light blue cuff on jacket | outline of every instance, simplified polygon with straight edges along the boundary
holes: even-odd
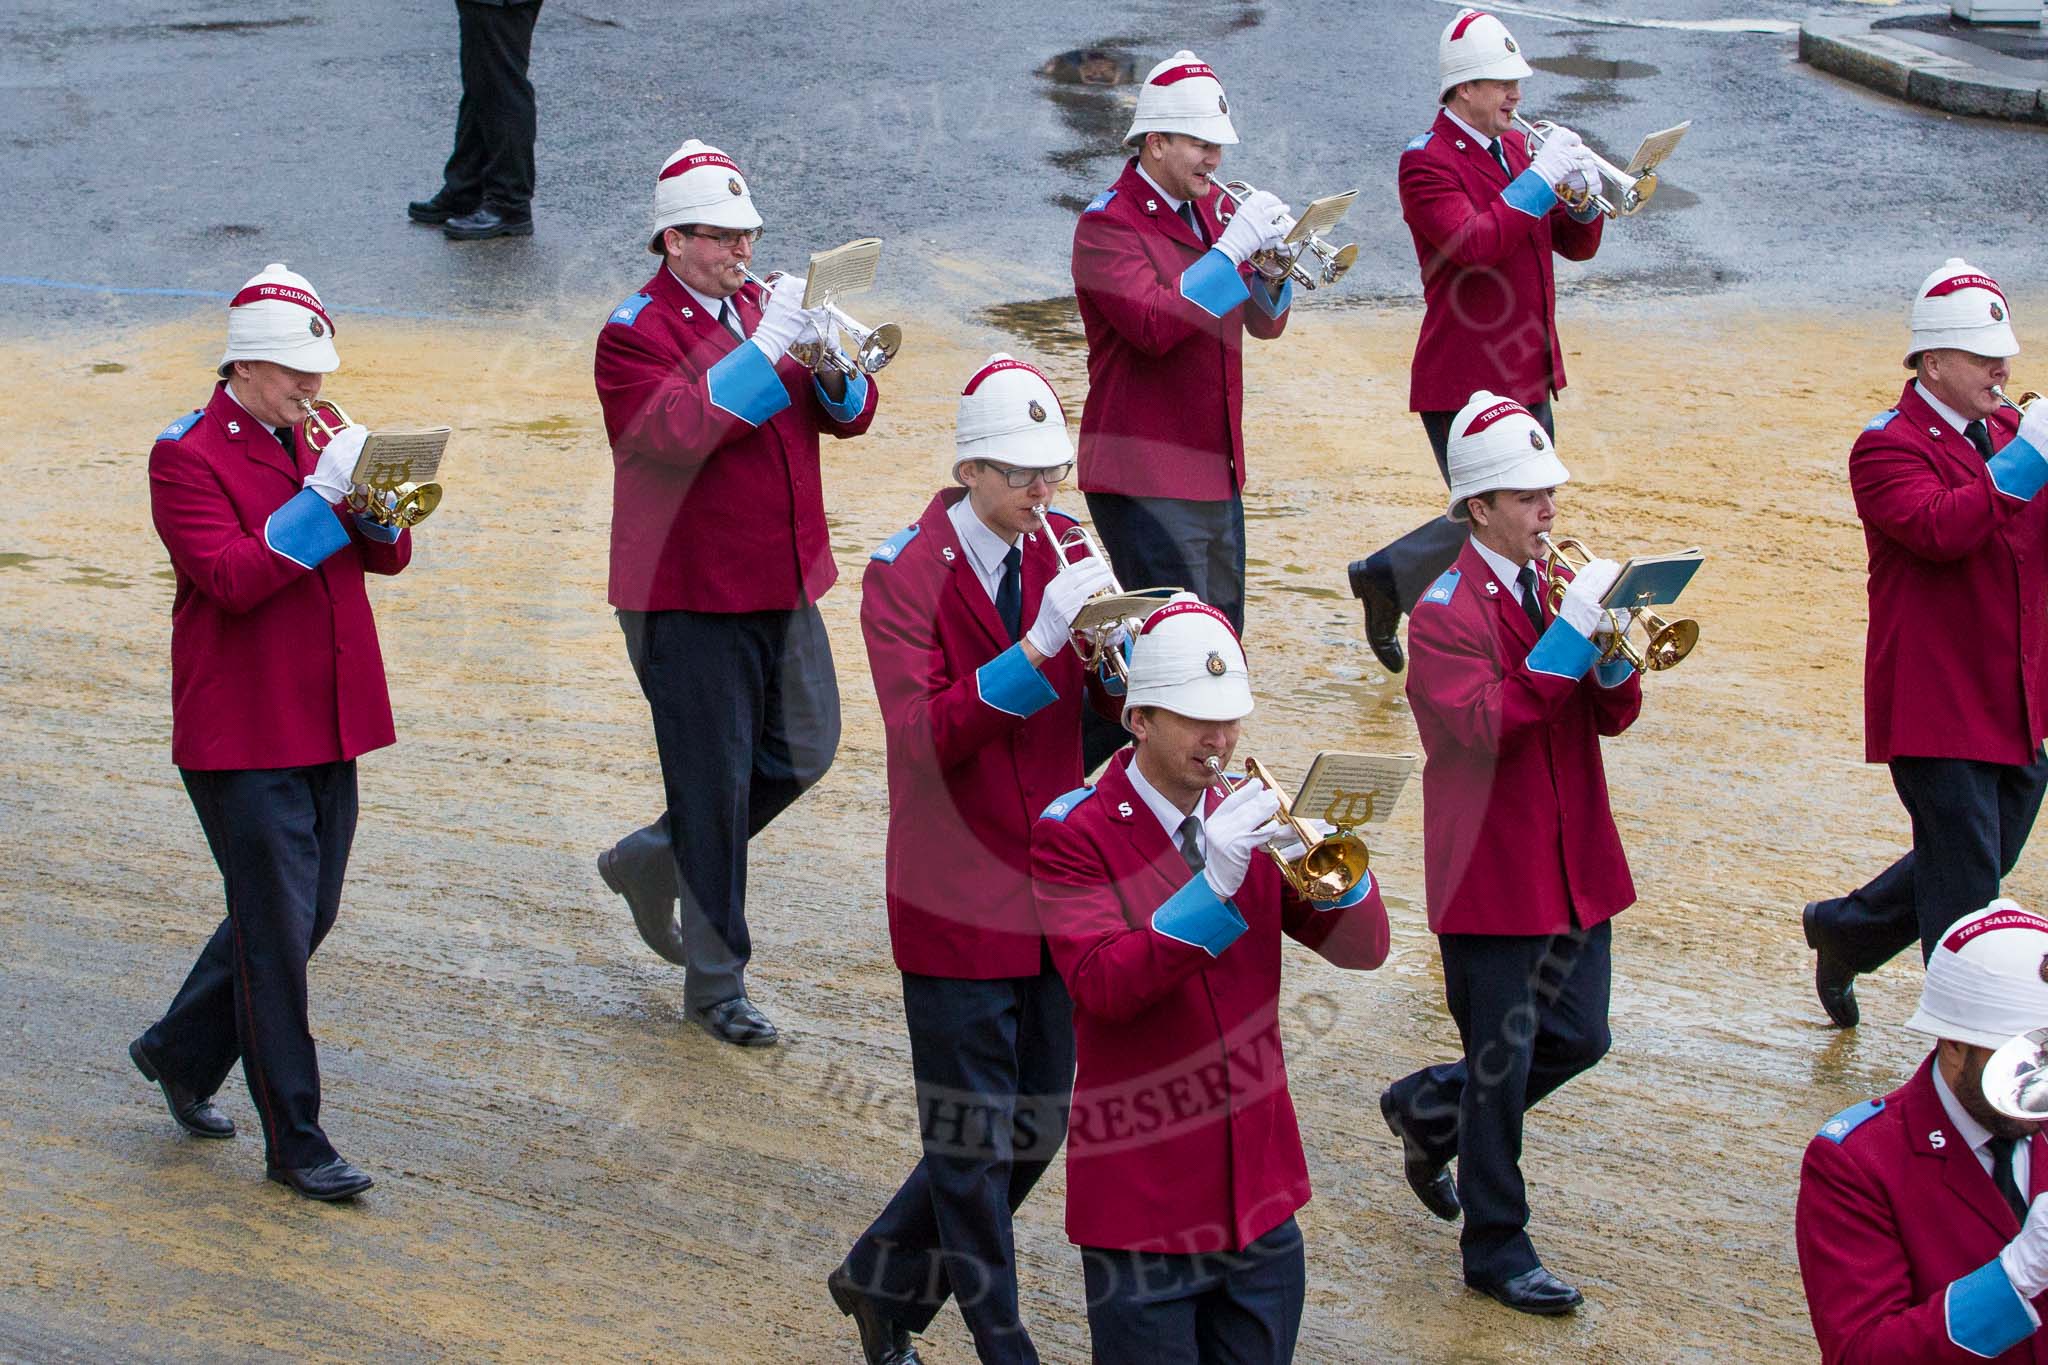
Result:
[[[1368,870],[1353,888],[1337,899],[1330,901],[1313,900],[1309,903],[1317,912],[1351,907],[1360,903],[1370,894],[1374,884],[1372,876]]]
[[[1625,658],[1617,657],[1597,665],[1595,672],[1597,681],[1602,688],[1611,688],[1623,685],[1636,670]]]
[[[820,402],[830,416],[837,421],[847,423],[857,419],[865,406],[869,389],[868,375],[862,373],[849,378],[846,383],[844,399],[837,401],[832,400],[817,377],[813,377],[814,389]]]
[[[1204,874],[1196,871],[1182,888],[1155,910],[1151,920],[1153,930],[1171,939],[1200,948],[1214,959],[1246,930],[1248,924],[1231,901],[1217,896]]]
[[[2024,501],[2032,499],[2048,481],[2048,460],[2027,441],[2016,436],[1987,462],[1987,468],[1995,485],[2002,494]]]
[[[1255,272],[1249,282],[1248,291],[1251,301],[1270,318],[1277,318],[1291,306],[1292,296],[1292,278],[1283,281],[1277,296],[1272,292],[1271,283],[1262,275]]]
[[[1531,167],[1515,177],[1502,193],[1502,197],[1511,207],[1532,217],[1541,217],[1557,205],[1559,201],[1554,189]]]
[[[354,519],[356,526],[365,535],[373,540],[386,544],[396,543],[403,531],[402,527],[386,525],[365,514],[357,514]]]
[[[1220,249],[1211,248],[1180,276],[1179,285],[1181,294],[1209,314],[1219,318],[1243,304],[1251,295],[1237,268]]]
[[[1576,681],[1584,676],[1598,658],[1599,650],[1562,618],[1554,619],[1527,658],[1527,666],[1531,671],[1545,673]]]
[[[2012,1285],[1996,1255],[1987,1264],[1949,1284],[1944,1297],[1944,1320],[1949,1341],[1967,1351],[1987,1359],[1997,1357],[2030,1336],[2040,1327],[2038,1316]]]
[[[757,427],[789,405],[789,395],[773,365],[759,347],[749,341],[741,344],[711,368],[707,376],[711,404]]]
[[[324,495],[313,489],[304,489],[271,514],[265,523],[264,534],[266,545],[275,553],[307,569],[313,568],[349,543],[349,536]]]
[[[976,670],[977,693],[981,701],[992,708],[1020,717],[1027,717],[1057,699],[1057,691],[1025,657],[1022,644],[1015,644]]]

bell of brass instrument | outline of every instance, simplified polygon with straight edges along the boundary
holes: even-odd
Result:
[[[1653,169],[1645,169],[1640,175],[1632,175],[1591,151],[1590,146],[1587,151],[1596,164],[1600,177],[1614,192],[1610,195],[1597,191],[1580,191],[1564,183],[1554,187],[1563,202],[1572,209],[1583,209],[1590,205],[1608,219],[1633,215],[1649,202],[1661,182]],[[1558,126],[1551,120],[1528,121],[1517,112],[1512,117],[1513,122],[1525,133],[1529,152],[1533,158]]]
[[[1993,386],[1992,392],[2001,404],[2024,417],[2034,404],[2040,400],[2043,395],[2034,391],[2023,391],[2017,401],[2010,397],[1999,386]]]
[[[1315,233],[1310,231],[1290,253],[1285,247],[1262,250],[1251,257],[1250,262],[1264,278],[1276,284],[1291,279],[1307,290],[1314,290],[1321,284],[1334,284],[1354,265],[1359,249],[1355,244],[1334,246]],[[1224,184],[1224,191],[1240,204],[1257,192],[1257,188],[1244,180],[1235,180]],[[1293,216],[1282,214],[1283,233],[1291,233],[1297,223]],[[1303,263],[1305,257],[1312,257],[1315,269],[1312,273]]]
[[[2009,1117],[2037,1123],[2048,1121],[2048,1029],[2034,1029],[2016,1036],[1995,1050],[1985,1064],[1981,1078],[1981,1092],[1994,1109]]]
[[[1304,849],[1290,860],[1269,842],[1265,847],[1290,885],[1307,900],[1336,901],[1355,887],[1369,869],[1369,851],[1362,838],[1350,830],[1340,829],[1327,837],[1319,837],[1293,811],[1289,798],[1265,767],[1253,757],[1244,761],[1250,779],[1271,789],[1279,801],[1278,814]],[[1213,775],[1212,788],[1226,797],[1243,785],[1230,782],[1217,755],[1210,755],[1205,761]]]
[[[887,366],[900,349],[902,338],[901,328],[890,322],[868,329],[832,302],[821,305],[834,324],[834,335],[823,338],[820,343],[800,343],[790,348],[790,355],[816,372],[828,371],[851,377],[857,373],[872,375]],[[743,277],[764,291],[781,272],[773,272],[765,278],[742,266]],[[854,344],[850,355],[836,334],[842,330]]]
[[[1677,665],[1692,651],[1699,638],[1698,622],[1688,617],[1669,622],[1649,608],[1636,608],[1623,611],[1607,610],[1608,642],[1601,650],[1600,663],[1621,657],[1640,672],[1660,671]],[[1539,533],[1545,548],[1545,571],[1549,579],[1548,603],[1553,616],[1559,612],[1569,584],[1561,570],[1568,569],[1575,574],[1596,557],[1583,542],[1571,537],[1554,537],[1547,533]],[[1627,634],[1633,625],[1642,625],[1648,642],[1638,648]]]
[[[440,484],[404,482],[386,490],[363,484],[353,484],[346,500],[350,508],[385,526],[408,528],[427,518],[441,502],[444,493]],[[305,415],[302,425],[303,439],[308,449],[317,455],[346,428],[354,424],[338,404],[326,398],[302,399],[297,400]]]

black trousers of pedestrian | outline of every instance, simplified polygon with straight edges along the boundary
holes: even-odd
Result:
[[[534,27],[542,0],[515,0],[511,3],[486,3],[481,0],[456,0],[460,37],[460,63],[463,86],[452,153],[445,166],[441,200],[464,210],[483,204],[513,219],[528,217],[535,186],[535,144],[537,129],[535,93],[527,74]]]
[[[1464,1209],[1461,1248],[1467,1281],[1498,1283],[1541,1264],[1526,1232],[1529,1213],[1520,1162],[1524,1113],[1564,1083],[1597,1063],[1609,1047],[1608,1013],[1611,978],[1610,922],[1553,936],[1439,935],[1447,1002],[1460,1033],[1465,1055],[1457,1062],[1420,1069],[1389,1088],[1407,1132],[1437,1164],[1457,1159],[1457,1189]]]
[[[239,1058],[263,1128],[269,1166],[307,1169],[334,1160],[338,1155],[319,1124],[320,1086],[315,1044],[309,1026],[307,965],[336,919],[357,816],[356,765],[351,760],[300,768],[208,771],[180,769],[224,885],[227,916],[210,938],[166,1014],[143,1034],[143,1046],[163,1076],[204,1097],[215,1093]]]
[[[1284,1365],[1293,1359],[1305,1297],[1305,1258],[1302,1235],[1292,1216],[1242,1251],[1178,1254],[1086,1247],[1082,1249],[1093,1362],[1097,1365]]]
[[[747,843],[826,773],[840,738],[840,702],[827,633],[815,604],[792,611],[729,613],[619,611],[628,656],[651,710],[667,806],[662,818],[620,842],[621,871],[640,885],[681,888],[679,917],[686,956],[684,1007],[697,1013],[746,993],[744,971],[752,946],[745,913]]]
[[[955,1300],[983,1362],[1034,1362],[1039,1358],[1019,1316],[1011,1219],[1064,1141],[1075,1060],[1070,998],[1049,959],[1036,977],[972,981],[905,974],[903,992],[919,1106],[923,1158],[846,1258],[849,1274],[886,1315],[913,1333],[924,1331],[949,1296]]]
[[[1889,764],[1895,788],[1911,819],[1913,848],[1864,886],[1846,896],[1820,902],[1814,915],[1819,944],[1857,972],[1872,972],[1917,939],[1925,961],[1951,925],[1999,897],[2001,882],[2019,860],[2048,786],[2048,757],[2039,752],[2031,765],[2012,765],[1957,759],[1897,757]]]
[[[1086,493],[1090,521],[1120,583],[1129,590],[1173,585],[1192,592],[1204,602],[1223,612],[1241,636],[1244,618],[1245,546],[1243,507],[1240,497],[1211,501],[1127,497],[1119,494]],[[1091,773],[1132,738],[1119,724],[1087,709],[1083,716],[1083,772]]]
[[[1406,613],[1437,578],[1455,563],[1469,534],[1469,524],[1439,515],[1367,557],[1365,574]],[[1426,411],[1419,414],[1448,489],[1447,450],[1450,428],[1456,412]],[[1554,437],[1551,405],[1547,400],[1530,408],[1531,415]]]

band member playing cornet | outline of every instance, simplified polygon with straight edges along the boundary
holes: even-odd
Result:
[[[1536,152],[1514,124],[1524,78],[1532,74],[1519,46],[1497,17],[1467,8],[1447,23],[1439,43],[1440,109],[1432,128],[1410,142],[1399,160],[1399,194],[1421,268],[1425,313],[1413,358],[1410,397],[1443,473],[1452,417],[1470,394],[1483,388],[1520,402],[1550,434],[1552,396],[1566,387],[1563,352],[1556,326],[1553,255],[1583,262],[1596,254],[1604,221],[1595,207],[1569,208],[1560,197],[1599,189],[1598,166],[1575,132],[1554,127]],[[1465,529],[1448,518],[1437,518],[1350,567],[1351,590],[1364,601],[1367,642],[1390,672],[1404,666],[1397,631],[1400,617],[1463,549]]]
[[[2022,853],[2048,783],[2048,496],[2048,407],[2038,404],[2020,421],[2001,399],[2010,357],[2019,353],[2008,302],[1995,281],[1961,259],[1950,259],[1925,278],[1912,305],[1906,367],[1914,372],[1895,407],[1872,418],[1850,451],[1849,478],[1868,547],[1870,612],[1865,668],[1866,760],[1886,764],[1911,823],[1912,850],[1848,896],[1809,903],[1802,914],[1807,944],[1817,952],[1816,985],[1823,1008],[1839,1027],[1859,1021],[1853,981],[1918,939],[1925,957],[1956,918],[1992,900]]]
[[[831,319],[803,309],[804,279],[785,275],[765,290],[744,279],[762,223],[740,169],[719,150],[692,139],[669,156],[657,178],[650,252],[663,259],[650,281],[609,315],[596,344],[595,374],[615,467],[609,591],[633,668],[651,710],[663,774],[666,813],[599,857],[603,880],[628,900],[644,938],[685,965],[684,1003],[689,1016],[724,1042],[752,1046],[774,1043],[777,1030],[747,997],[744,971],[752,949],[745,913],[746,843],[824,774],[838,746],[839,700],[829,645],[816,602],[836,579],[821,492],[819,436],[857,437],[873,422],[879,387],[865,374],[809,369],[792,355],[792,346],[822,343]]]
[[[1073,996],[1077,1066],[1067,1168],[1067,1233],[1082,1249],[1093,1360],[1109,1365],[1290,1361],[1306,1294],[1303,1238],[1293,1214],[1310,1198],[1306,1162],[1286,1079],[1278,1007],[1284,933],[1341,967],[1370,970],[1386,958],[1389,931],[1382,900],[1369,871],[1329,902],[1304,899],[1266,848],[1280,834],[1277,794],[1257,781],[1234,783],[1222,777],[1253,704],[1244,652],[1223,613],[1186,596],[1153,612],[1133,643],[1123,714],[1136,746],[1113,757],[1099,781],[1050,803],[1032,834],[1032,861],[1040,912],[1055,961]]]
[[[1452,420],[1448,446],[1449,516],[1470,532],[1457,562],[1423,595],[1411,622],[1408,691],[1424,750],[1424,838],[1429,924],[1439,937],[1448,1006],[1461,1034],[1463,1059],[1418,1071],[1394,1083],[1381,1097],[1382,1114],[1404,1146],[1405,1175],[1423,1204],[1441,1219],[1465,1218],[1461,1241],[1465,1282],[1514,1309],[1545,1314],[1568,1312],[1581,1302],[1580,1292],[1542,1266],[1526,1231],[1529,1212],[1519,1167],[1523,1112],[1602,1057],[1609,1043],[1610,918],[1634,901],[1634,888],[1609,806],[1599,739],[1626,730],[1641,709],[1640,682],[1625,659],[1601,662],[1603,627],[1618,625],[1599,605],[1619,566],[1594,558],[1558,594],[1543,561],[1558,488],[1569,478],[1544,429],[1520,402],[1482,390]]]
[[[232,1138],[236,1127],[211,1099],[239,1057],[263,1129],[267,1175],[312,1199],[345,1199],[371,1187],[371,1177],[340,1156],[320,1125],[320,1080],[308,1016],[307,962],[335,922],[357,815],[356,757],[394,742],[393,719],[364,574],[399,574],[410,560],[411,533],[357,513],[346,504],[366,430],[348,425],[318,449],[301,426],[326,374],[339,368],[333,321],[308,280],[272,263],[233,296],[217,386],[206,407],[174,422],[158,436],[149,463],[152,514],[176,575],[172,617],[172,753],[225,884],[227,912],[165,1015],[130,1046],[130,1058],[161,1090],[178,1125],[195,1137]]]
[[[1065,567],[1054,539],[1076,523],[1045,505],[1072,469],[1073,451],[1060,401],[1038,370],[998,352],[970,378],[958,402],[953,487],[936,494],[917,522],[876,549],[864,575],[860,618],[886,735],[890,813],[886,866],[890,939],[902,983],[925,1155],[829,1282],[834,1301],[857,1320],[869,1362],[913,1361],[908,1335],[924,1331],[950,1293],[986,1362],[1038,1359],[1018,1312],[1011,1218],[1061,1145],[1074,1062],[1069,997],[1048,957],[1028,873],[1031,826],[1038,812],[1081,780],[1081,712],[1090,699],[1116,715],[1101,675],[1089,673],[1068,639],[1077,612],[1114,581],[1102,559],[1084,555]]]

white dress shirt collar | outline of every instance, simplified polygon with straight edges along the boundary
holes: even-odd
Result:
[[[1486,151],[1495,138],[1483,133],[1465,121],[1448,107],[1444,105],[1443,112],[1457,127],[1476,140],[1481,151]]]
[[[993,601],[1000,583],[1004,560],[1015,542],[1006,541],[984,523],[972,507],[970,496],[961,496],[947,510],[947,515],[977,577]]]
[[[1937,397],[1917,379],[1914,382],[1914,389],[1927,404],[1958,434],[1965,434],[1969,421]]]
[[[1987,1173],[1993,1170],[1993,1157],[1987,1145],[1995,1136],[1964,1109],[1943,1077],[1938,1057],[1929,1069],[1937,1096],[1953,1130],[1969,1147]],[[2016,1186],[2024,1197],[2031,1188],[2030,1141],[2022,1140],[2015,1144],[2013,1158],[2013,1173]]]
[[[1137,168],[1138,174],[1167,205],[1170,211],[1178,215],[1183,204],[1188,201],[1170,195],[1160,187],[1144,169],[1141,161]]]
[[[1488,547],[1475,536],[1471,538],[1472,545],[1493,572],[1500,584],[1512,594],[1517,593],[1517,578],[1523,566],[1518,566],[1504,556]],[[1535,568],[1534,560],[1525,567]]]
[[[1198,800],[1192,812],[1183,813],[1158,791],[1143,775],[1134,752],[1132,760],[1126,767],[1126,774],[1134,790],[1161,825],[1176,848],[1180,849],[1179,832],[1183,821],[1191,814],[1198,817],[1196,840],[1198,851],[1206,855],[1206,838],[1199,820],[1206,815],[1205,800]]]
[[[727,300],[722,300],[702,293],[686,282],[665,261],[664,268],[697,304],[703,308],[714,321],[718,320],[722,307],[732,306],[735,321],[739,320],[737,305]]]

